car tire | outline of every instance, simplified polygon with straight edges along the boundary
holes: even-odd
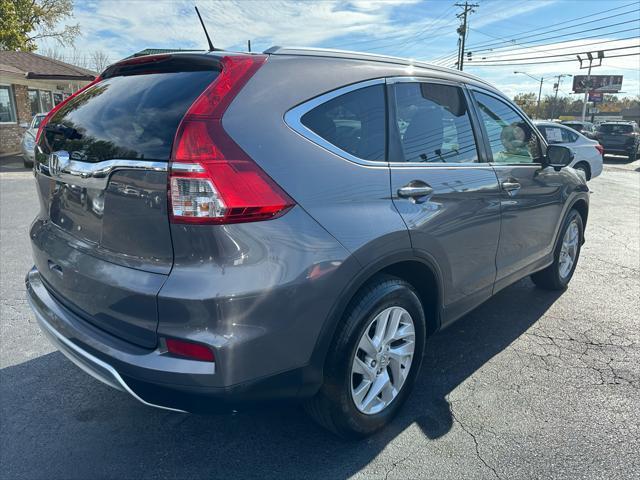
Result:
[[[591,179],[591,173],[590,168],[588,164],[584,162],[580,162],[573,167],[577,170],[578,170],[582,171],[587,181]]]
[[[632,162],[636,161],[638,153],[637,150],[633,152],[628,156],[629,161]]]
[[[371,434],[387,425],[396,414],[410,393],[421,366],[426,336],[426,327],[424,311],[417,294],[411,285],[399,278],[386,275],[377,275],[352,299],[329,349],[325,365],[323,385],[315,396],[305,403],[305,409],[317,423],[344,438],[361,438]],[[385,345],[380,341],[383,353],[378,353],[378,364],[361,346],[366,344],[367,351],[373,347],[363,337],[368,336],[375,348],[379,323],[381,328],[387,325],[386,332],[392,332],[394,323],[398,325],[399,336],[410,334],[409,324],[413,324],[413,334]],[[408,365],[408,373],[397,359],[383,358],[385,348],[405,352],[409,350],[413,339],[413,355]],[[356,372],[360,367],[355,364],[370,366],[367,372],[374,375],[370,376]],[[373,390],[383,383],[390,385],[378,395]],[[389,312],[388,321],[383,321],[385,313]]]
[[[565,219],[554,252],[554,259],[553,263],[543,270],[533,274],[531,278],[538,287],[550,290],[562,290],[566,288],[572,277],[578,262],[583,241],[583,236],[584,228],[582,218],[577,210],[572,209]],[[569,258],[571,259],[570,264],[567,263]]]

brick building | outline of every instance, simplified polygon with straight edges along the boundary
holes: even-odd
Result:
[[[95,78],[94,72],[30,52],[0,51],[0,155],[15,153],[20,150],[20,142],[25,129],[24,124],[29,123],[35,114],[49,111],[55,105]]]

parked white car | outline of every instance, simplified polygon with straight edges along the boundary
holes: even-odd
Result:
[[[21,146],[23,158],[23,163],[26,168],[32,168],[34,162],[35,154],[34,150],[35,146],[35,140],[37,133],[40,124],[47,114],[45,113],[39,113],[35,115],[30,123],[22,123],[20,126],[26,129],[21,142]]]
[[[555,144],[569,147],[574,153],[575,157],[570,166],[578,170],[582,171],[587,180],[594,178],[602,173],[603,165],[603,158],[604,150],[597,140],[593,140],[588,138],[569,127],[561,124],[550,122],[535,122],[536,125],[540,132],[545,138],[548,144]]]

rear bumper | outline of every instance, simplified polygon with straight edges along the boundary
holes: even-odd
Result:
[[[303,368],[229,387],[213,387],[206,385],[215,373],[215,364],[171,357],[158,349],[146,350],[118,339],[89,324],[61,305],[47,289],[37,269],[33,268],[26,276],[27,298],[41,329],[55,346],[68,358],[85,372],[113,388],[127,393],[136,400],[148,406],[179,412],[228,411],[260,401],[291,399],[296,398],[304,390],[300,386],[309,382],[309,373]],[[170,382],[162,381],[163,377],[169,378]]]
[[[604,153],[605,155],[609,154],[618,155],[629,155],[634,153],[639,148],[635,145],[603,145]]]

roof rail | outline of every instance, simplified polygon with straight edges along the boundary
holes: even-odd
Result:
[[[456,72],[455,73],[494,88],[490,83],[476,76],[463,72],[417,60],[406,58],[375,54],[344,50],[303,47],[291,47],[273,46],[262,53],[273,55],[288,55],[311,56],[337,58],[369,61],[418,67],[448,73]]]

